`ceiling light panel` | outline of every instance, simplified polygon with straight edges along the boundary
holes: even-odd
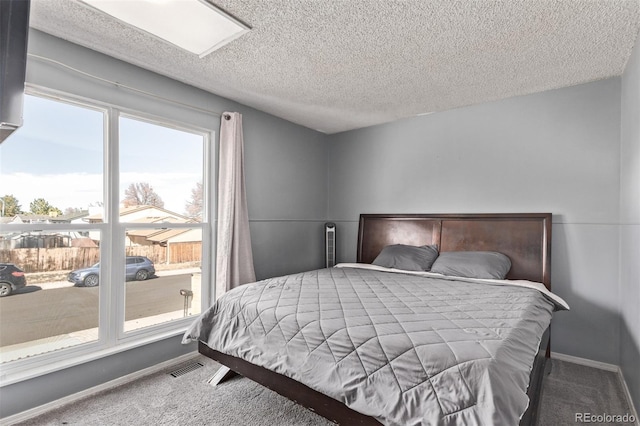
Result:
[[[81,0],[81,1],[130,25],[140,29],[197,55],[203,57],[234,40],[250,30],[247,26],[213,5],[203,0]]]

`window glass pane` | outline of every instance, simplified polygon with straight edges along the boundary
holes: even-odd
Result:
[[[0,145],[0,202],[2,230],[0,234],[0,263],[13,265],[3,270],[13,269],[11,274],[2,279],[4,284],[0,290],[0,359],[5,362],[98,340],[99,297],[97,288],[75,288],[68,278],[69,271],[94,265],[100,257],[100,230],[74,229],[73,224],[87,224],[90,209],[100,209],[104,200],[103,191],[103,144],[104,112],[41,97],[26,95],[24,107],[24,125]],[[36,223],[42,231],[30,232],[20,226]],[[70,230],[51,229],[52,224],[69,224]]]
[[[200,135],[145,122],[130,118],[120,117],[120,203],[124,208],[121,213],[120,222],[136,222],[141,218],[150,218],[148,212],[139,212],[149,206],[159,208],[155,221],[161,221],[166,215],[179,215],[185,219],[202,220],[202,208],[203,148],[204,138]]]
[[[125,320],[125,332],[199,314],[201,310],[201,270],[202,248],[202,229],[198,227],[193,228],[131,229],[126,230],[126,242],[125,253],[127,261],[126,273]]]
[[[35,214],[26,220],[18,218],[13,222],[38,221],[45,223],[50,220],[49,216],[63,217],[61,221],[79,219],[75,216],[91,208],[99,208],[103,201],[103,112],[48,99],[27,95],[24,104],[24,125],[0,145],[0,195],[4,202],[4,217],[14,217],[20,213]]]
[[[99,268],[92,267],[100,258],[99,239],[95,241],[76,231],[24,232],[0,232],[0,312],[0,359],[2,363],[98,340],[99,289],[93,277],[99,276]],[[100,235],[96,230],[92,235]]]

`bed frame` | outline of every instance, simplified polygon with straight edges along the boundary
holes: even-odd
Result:
[[[551,213],[515,214],[503,214],[364,214],[360,215],[357,251],[357,262],[370,264],[386,245],[399,243],[414,245],[437,244],[440,251],[498,251],[508,256],[513,264],[507,279],[521,279],[541,282],[550,290],[551,236]],[[379,421],[352,410],[342,403],[285,376],[209,348],[204,342],[199,341],[199,352],[223,365],[209,382],[215,385],[234,375],[243,375],[339,424],[350,425],[379,425]],[[529,406],[519,425],[536,425],[543,378],[549,370],[551,364],[546,362],[550,354],[548,329],[532,369],[528,391],[530,402]]]

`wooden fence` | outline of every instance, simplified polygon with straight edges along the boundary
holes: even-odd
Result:
[[[64,247],[60,248],[23,248],[0,251],[0,263],[13,263],[28,273],[39,272],[67,271],[87,267],[99,262],[100,249],[95,247]],[[144,246],[128,246],[125,251],[127,256],[147,256],[155,265],[194,262],[200,262],[202,253],[202,246],[201,242],[170,243],[167,248],[158,245]]]

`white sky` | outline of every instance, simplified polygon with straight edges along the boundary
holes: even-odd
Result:
[[[0,196],[15,195],[23,211],[28,211],[30,203],[37,198],[43,198],[53,206],[63,211],[69,207],[86,209],[90,203],[103,202],[103,114],[99,112],[32,96],[25,96],[24,125],[0,145]],[[191,190],[202,180],[203,160],[203,140],[201,136],[122,117],[120,123],[120,198],[124,198],[124,191],[131,183],[148,182],[164,202],[166,209],[184,214],[186,202],[191,199]]]

